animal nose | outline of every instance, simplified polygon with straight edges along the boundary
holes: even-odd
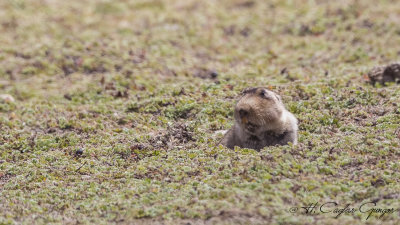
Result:
[[[239,112],[240,117],[242,118],[248,115],[248,111],[244,110],[245,109],[240,109]]]

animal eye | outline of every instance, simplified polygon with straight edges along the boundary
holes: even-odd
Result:
[[[264,98],[268,99],[269,97],[265,90],[263,90],[260,92],[260,96],[263,98]]]

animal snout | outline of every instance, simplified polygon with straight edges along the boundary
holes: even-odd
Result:
[[[248,115],[248,111],[244,109],[240,109],[239,112],[240,117],[243,118],[247,116]]]
[[[245,124],[249,123],[248,122],[249,111],[245,109],[241,108],[242,109],[238,109],[240,110],[238,111],[241,123]]]

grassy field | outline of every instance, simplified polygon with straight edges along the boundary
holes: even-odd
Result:
[[[400,85],[393,84],[383,87],[369,85],[366,74],[372,67],[396,61],[400,54],[400,1],[390,0],[369,1],[277,0],[210,0],[206,1],[186,0],[0,0],[0,94],[10,94],[16,101],[0,100],[0,224],[204,224],[398,224],[400,203]],[[281,94],[287,108],[299,119],[299,144],[295,146],[267,147],[259,152],[247,149],[230,150],[216,145],[221,137],[220,130],[229,129],[233,122],[233,106],[238,93],[248,86],[264,86]],[[330,209],[359,206],[370,201],[376,202],[375,208],[396,210],[385,215],[374,213],[368,218],[369,212],[339,213],[306,213],[302,207],[315,203],[337,202],[337,206],[330,204]]]

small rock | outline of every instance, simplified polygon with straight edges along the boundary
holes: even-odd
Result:
[[[218,75],[217,71],[203,68],[197,68],[199,69],[195,69],[194,74],[195,77],[198,77],[202,79],[215,79],[219,76]]]
[[[385,186],[386,184],[386,182],[382,179],[380,178],[376,180],[371,182],[371,184],[375,187]]]
[[[245,2],[240,2],[236,4],[236,7],[248,8],[252,8],[255,4],[255,2],[253,1],[243,1]]]
[[[15,100],[11,95],[7,94],[1,94],[0,97],[0,99],[6,102],[6,103],[10,103],[15,102]]]
[[[217,78],[218,74],[216,71],[211,71],[210,74],[211,78],[213,79]]]
[[[64,94],[64,98],[68,100],[72,100],[72,96],[69,94]]]
[[[288,72],[287,68],[285,67],[280,71],[281,75],[287,74]]]
[[[50,127],[52,128],[47,129],[46,132],[49,133],[55,133],[57,131],[56,128]]]
[[[76,150],[75,155],[76,156],[81,156],[83,154],[83,150],[84,149],[80,148]]]
[[[145,146],[144,145],[139,143],[136,143],[130,146],[131,151],[132,150],[141,150],[145,148]]]

